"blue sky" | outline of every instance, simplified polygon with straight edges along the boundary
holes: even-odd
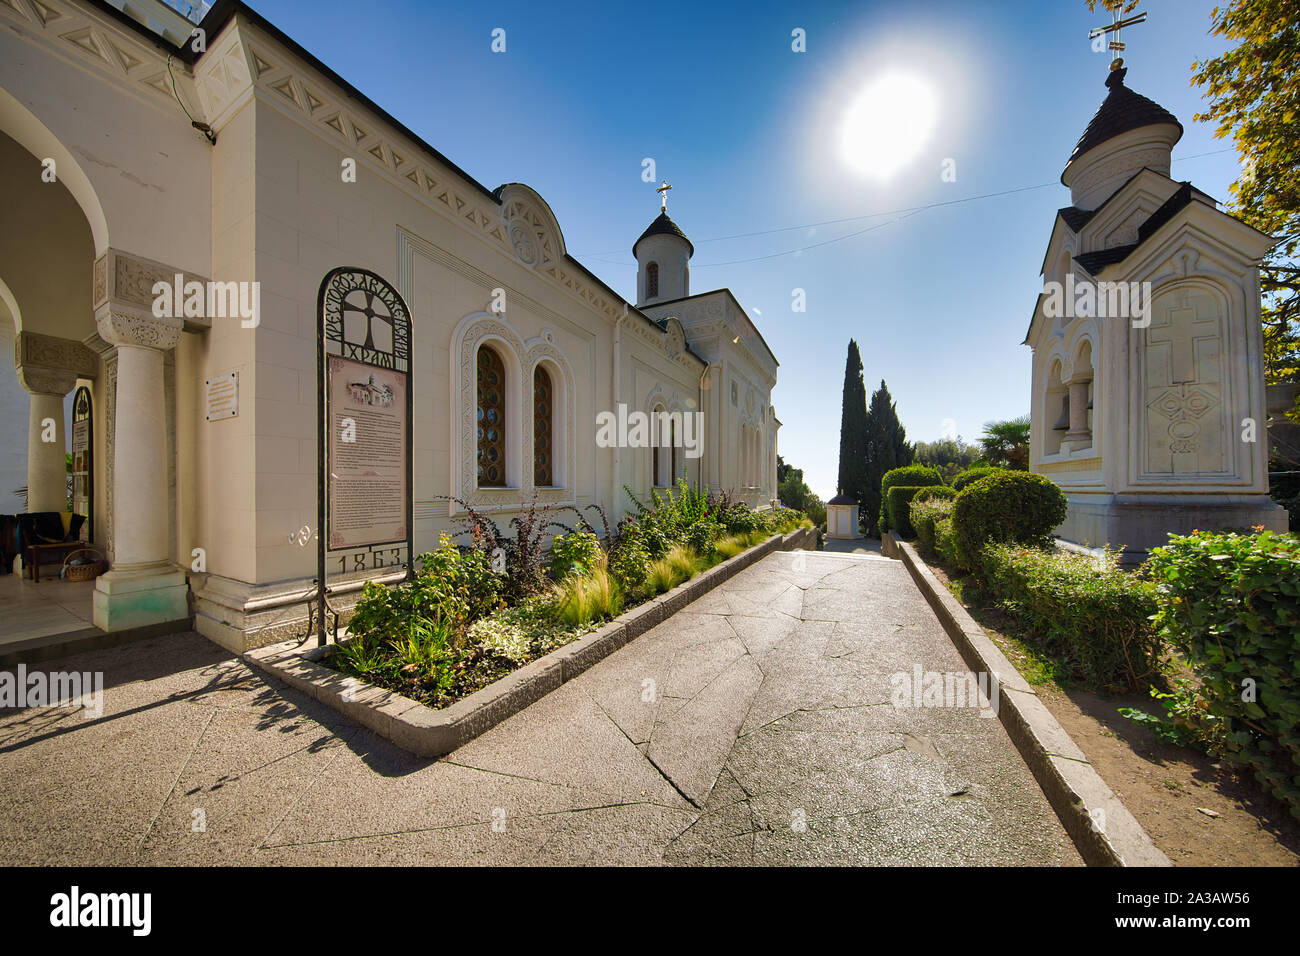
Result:
[[[844,351],[851,336],[861,345],[869,393],[885,378],[911,440],[934,440],[950,428],[972,441],[985,421],[1023,414],[1029,409],[1029,350],[1020,344],[1041,282],[1039,268],[1056,209],[1070,201],[1058,178],[1071,149],[1103,98],[1109,54],[1092,52],[1087,29],[1110,19],[1079,0],[747,3],[594,4],[369,2],[360,16],[355,3],[253,0],[257,10],[490,189],[510,180],[528,183],[549,200],[571,253],[629,300],[636,298],[632,243],[658,211],[657,194],[641,177],[644,157],[673,185],[669,213],[693,241],[692,292],[728,286],[748,310],[781,363],[774,401],[781,422],[780,451],[824,498],[835,493]],[[1174,153],[1173,175],[1224,201],[1239,170],[1235,152],[1191,116],[1204,105],[1190,79],[1191,62],[1223,51],[1223,40],[1209,35],[1211,0],[1147,0],[1148,22],[1125,31],[1127,84],[1177,114],[1186,130]],[[872,78],[902,70],[931,87],[938,108],[935,130],[913,161],[885,182],[864,177],[845,161],[838,141],[841,117]],[[907,214],[894,211],[1047,184]],[[806,290],[806,313],[791,311],[794,288]],[[506,52],[491,52],[493,29],[505,29]],[[791,51],[793,29],[806,32],[806,53]],[[956,180],[941,181],[942,163],[954,159]]]

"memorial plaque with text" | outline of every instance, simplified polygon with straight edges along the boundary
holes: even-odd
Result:
[[[336,357],[328,358],[330,440],[329,445],[330,480],[328,525],[330,550],[404,541],[407,536],[406,514],[407,472],[406,374]]]

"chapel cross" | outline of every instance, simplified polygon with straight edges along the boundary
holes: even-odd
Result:
[[[1108,48],[1118,55],[1126,49],[1126,44],[1120,41],[1121,32],[1124,27],[1135,25],[1145,22],[1148,13],[1143,12],[1127,18],[1122,18],[1121,10],[1117,8],[1113,12],[1113,22],[1106,26],[1094,28],[1089,32],[1089,38],[1093,39],[1113,32],[1113,37],[1108,44]],[[1116,63],[1123,63],[1117,58]],[[1116,68],[1113,64],[1112,69]]]
[[[1169,321],[1163,325],[1150,327],[1147,340],[1152,344],[1169,345],[1170,373],[1170,384],[1198,382],[1196,344],[1199,340],[1216,337],[1218,332],[1217,318],[1199,318],[1194,308],[1186,307],[1170,310]]]
[[[657,187],[656,191],[661,195],[661,212],[666,213],[667,191],[673,188],[665,179],[660,187]]]

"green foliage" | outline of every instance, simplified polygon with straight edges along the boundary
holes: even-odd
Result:
[[[636,592],[644,584],[651,555],[646,544],[646,536],[638,524],[628,524],[615,541],[608,558],[608,569],[613,574],[621,589],[626,593]]]
[[[730,534],[746,534],[753,531],[767,529],[767,522],[763,515],[742,504],[735,504],[720,514],[719,520],[724,530]]]
[[[956,498],[958,492],[954,488],[943,485],[921,486],[911,500],[916,503],[938,500],[952,500]]]
[[[958,492],[964,490],[966,486],[991,474],[998,473],[1006,469],[983,465],[969,468],[955,476],[951,483],[953,489]]]
[[[902,485],[894,485],[889,489],[886,501],[889,525],[901,538],[910,539],[917,535],[910,519],[910,505],[915,495],[922,489],[918,486]]]
[[[805,485],[802,469],[793,468],[778,454],[777,461],[778,497],[785,506],[802,512],[810,518],[814,525],[823,525],[826,519],[825,503]]]
[[[908,486],[921,487],[942,485],[942,477],[934,467],[923,465],[906,465],[889,470],[881,477],[881,511],[879,528],[882,533],[891,529],[901,530],[899,524],[893,520],[892,513],[888,512],[890,489],[895,486]],[[903,519],[907,517],[905,502],[899,514]]]
[[[954,505],[952,498],[940,497],[922,499],[919,493],[911,500],[909,517],[921,549],[927,553],[934,553],[936,549],[936,522],[945,519],[950,519]],[[923,489],[923,491],[940,490],[936,488]]]
[[[1227,210],[1261,231],[1281,238],[1261,267],[1265,369],[1268,382],[1300,381],[1300,272],[1294,260],[1300,245],[1300,195],[1295,186],[1300,170],[1300,73],[1294,67],[1300,57],[1300,7],[1292,0],[1233,0],[1214,7],[1211,34],[1236,44],[1217,57],[1193,63],[1193,81],[1201,87],[1210,107],[1194,119],[1215,124],[1215,138],[1233,138],[1244,172],[1231,188],[1232,198]]]
[[[848,346],[842,400],[841,431],[839,453],[838,486],[844,492],[857,497],[864,493],[868,482],[866,441],[868,421],[865,387],[862,374],[863,367],[857,343],[851,339]],[[786,500],[783,495],[782,500],[793,506],[795,502]]]
[[[950,482],[954,476],[974,463],[980,452],[978,447],[967,444],[959,436],[955,439],[942,439],[931,442],[916,442],[914,446],[915,462],[935,467],[946,482]]]
[[[1155,609],[1153,585],[1118,569],[1109,555],[1103,563],[1089,556],[1016,545],[993,543],[985,545],[979,561],[984,581],[1004,609],[1015,615],[1019,622],[1034,634],[1034,639],[1090,688],[1133,689],[1156,672],[1161,644],[1149,620]]]
[[[388,587],[371,582],[366,583],[349,626],[350,633],[389,643],[408,637],[413,621],[417,627],[442,623],[455,630],[500,606],[503,581],[492,570],[489,557],[482,550],[458,549],[446,534],[440,536],[440,548],[420,557],[421,568],[411,581]]]
[[[571,574],[585,574],[604,561],[604,553],[596,536],[588,532],[576,531],[554,537],[551,548],[551,575],[558,581]]]
[[[993,421],[985,423],[984,432],[980,439],[984,459],[991,465],[1017,470],[1028,470],[1029,464],[1030,417],[1028,415],[1004,421]]]
[[[1067,504],[1065,496],[1051,480],[1043,476],[1026,472],[1007,471],[988,476],[966,487],[955,500],[953,519],[959,567],[979,574],[979,556],[986,543],[1016,543],[1034,546],[1051,546],[1051,532],[1066,518]]]
[[[621,591],[615,578],[602,563],[589,571],[570,575],[557,585],[554,600],[557,615],[560,621],[571,628],[583,627],[598,621],[617,616],[622,611],[623,603]]]
[[[1300,536],[1262,531],[1255,534],[1196,532],[1187,536],[1171,536],[1168,544],[1152,551],[1147,567],[1160,588],[1155,624],[1160,634],[1184,654],[1199,681],[1206,712],[1222,722],[1224,755],[1232,762],[1250,768],[1259,782],[1300,817],[1300,649]]]
[[[958,563],[956,548],[956,539],[952,517],[936,517],[934,524],[934,548],[944,565],[951,568],[957,567]]]
[[[906,432],[898,418],[895,405],[883,379],[880,388],[873,393],[868,411],[866,454],[867,468],[866,485],[861,494],[853,495],[859,503],[859,512],[862,520],[870,525],[870,533],[878,537],[885,529],[883,507],[886,488],[882,484],[883,477],[891,470],[912,464],[914,451],[906,440]],[[925,484],[926,482],[904,481],[896,483],[911,484]]]

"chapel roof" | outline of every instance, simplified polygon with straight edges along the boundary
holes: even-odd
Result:
[[[1169,124],[1178,127],[1180,139],[1183,126],[1174,115],[1153,101],[1129,89],[1123,82],[1128,69],[1121,67],[1110,72],[1105,83],[1110,91],[1078,141],[1067,164],[1072,163],[1094,148],[1119,135],[1144,126]]]
[[[677,224],[663,211],[647,228],[636,241],[633,246],[633,253],[635,257],[637,245],[643,240],[654,235],[668,235],[675,236],[686,242],[689,248],[689,255],[693,256],[693,245]]]
[[[827,505],[858,505],[857,500],[841,491],[838,495],[826,502]]]

